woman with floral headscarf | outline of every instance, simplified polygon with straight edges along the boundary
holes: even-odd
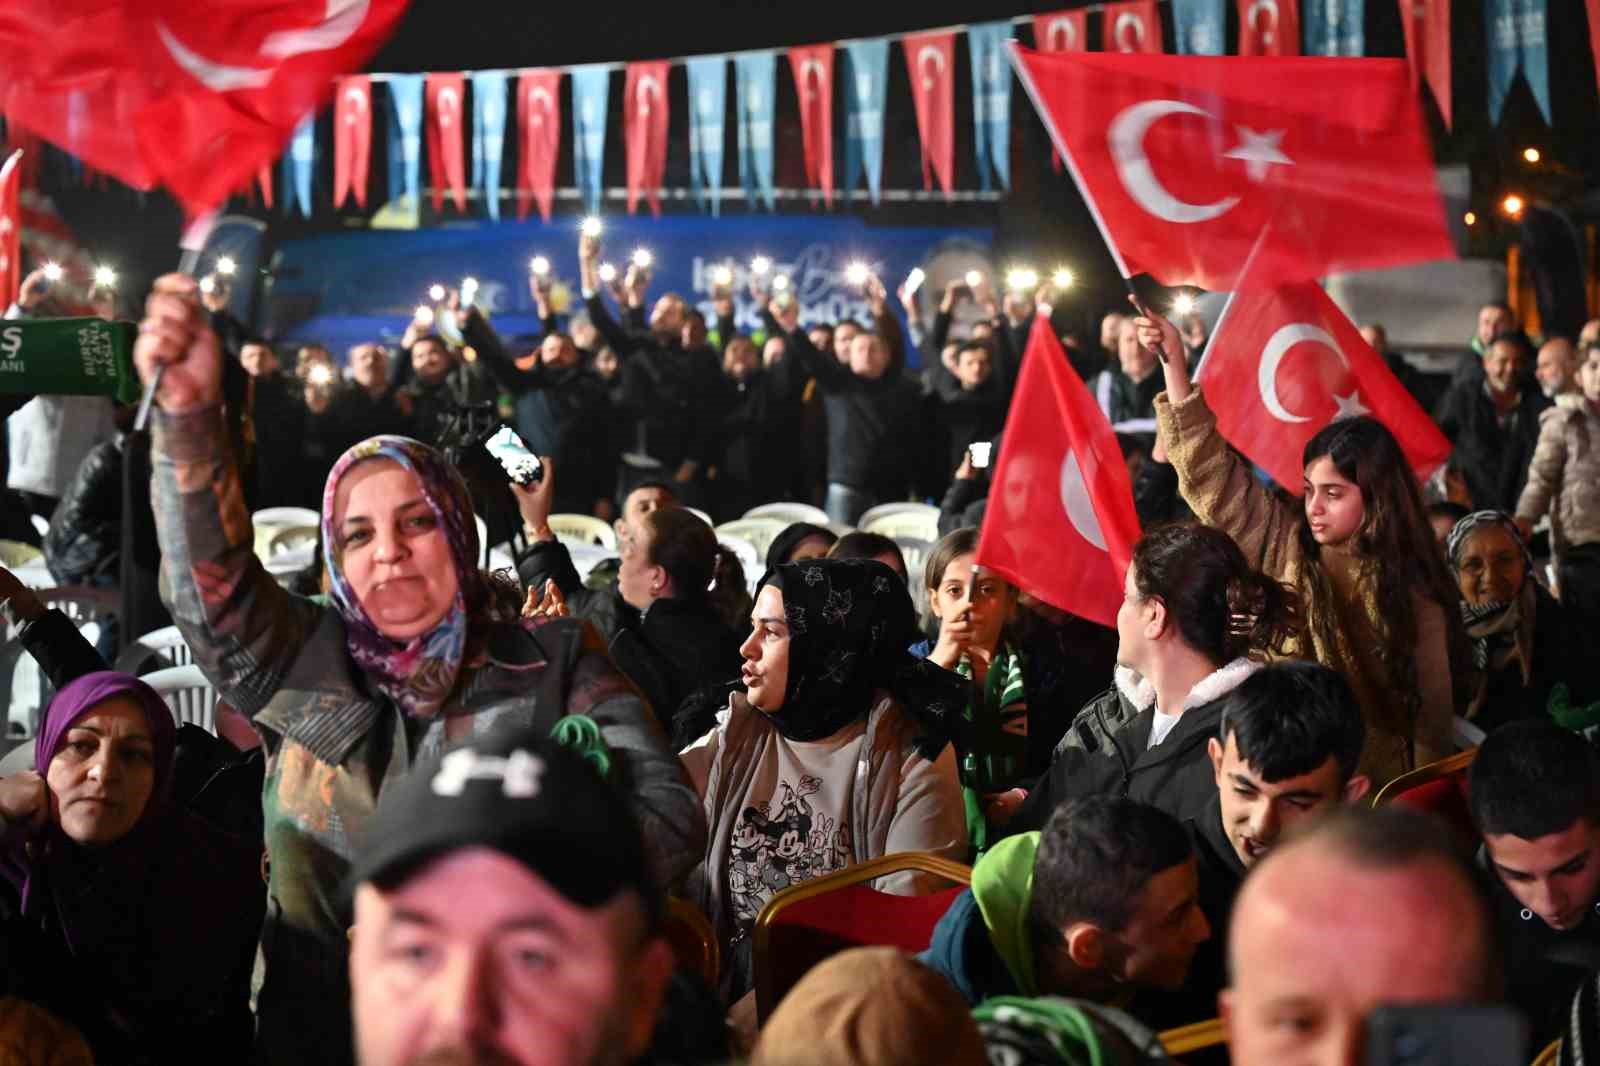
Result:
[[[35,746],[35,769],[0,779],[0,907],[6,991],[44,1006],[85,1033],[100,1062],[177,1061],[201,1047],[216,1061],[242,1061],[249,1056],[253,1025],[249,1009],[250,978],[264,902],[257,851],[177,807],[171,799],[176,730],[172,713],[149,686],[126,674],[99,670],[63,686],[47,708]]]
[[[585,715],[597,722],[618,783],[631,793],[664,882],[682,875],[702,848],[703,821],[686,778],[641,698],[611,664],[592,629],[574,618],[519,619],[515,594],[475,566],[480,551],[469,494],[459,475],[435,450],[403,437],[374,437],[345,452],[326,477],[321,528],[329,598],[296,598],[277,586],[252,553],[253,534],[224,432],[220,401],[220,352],[188,278],[171,275],[157,281],[135,349],[135,362],[147,382],[163,367],[153,425],[154,502],[162,548],[163,594],[198,663],[224,699],[252,719],[268,755],[263,804],[270,871],[268,910],[261,937],[267,972],[258,1001],[258,1056],[266,1062],[349,1062],[351,1053],[342,888],[355,840],[387,784],[448,743],[507,723],[551,727],[564,715]]]
[[[752,632],[742,647],[744,690],[733,693],[715,728],[681,754],[703,802],[710,833],[704,858],[690,885],[729,950],[724,993],[731,1002],[751,986],[748,933],[763,904],[782,888],[885,854],[929,850],[960,861],[966,854],[965,812],[953,745],[966,699],[962,679],[906,651],[915,631],[915,616],[903,583],[886,565],[874,561],[820,559],[777,566],[763,578],[752,613]],[[877,887],[907,895],[937,887],[920,874],[884,877]]]
[[[1456,522],[1447,540],[1447,557],[1461,589],[1463,620],[1471,642],[1473,674],[1466,686],[1469,696],[1467,716],[1486,731],[1512,719],[1549,714],[1567,726],[1584,727],[1600,719],[1588,705],[1600,698],[1600,677],[1590,645],[1592,637],[1535,579],[1533,561],[1514,518],[1504,512],[1482,509]]]

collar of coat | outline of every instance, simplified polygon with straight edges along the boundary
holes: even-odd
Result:
[[[1179,712],[1215,701],[1226,695],[1263,666],[1259,663],[1244,656],[1232,661],[1205,677],[1191,689]],[[1155,704],[1157,694],[1152,684],[1129,667],[1119,665],[1115,671],[1115,683],[1119,692],[1137,711],[1142,712]]]

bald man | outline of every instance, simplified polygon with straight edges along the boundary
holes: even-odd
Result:
[[[1441,825],[1426,817],[1394,808],[1331,813],[1300,837],[1271,851],[1246,881],[1234,909],[1229,940],[1231,984],[1219,1001],[1234,1066],[1266,1066],[1289,1062],[1302,1066],[1349,1066],[1363,1062],[1364,1021],[1374,1008],[1388,1004],[1489,1003],[1498,997],[1500,979],[1489,907],[1466,859],[1450,849]]]
[[[1571,341],[1565,337],[1553,337],[1542,344],[1537,353],[1535,375],[1542,391],[1547,398],[1554,400],[1563,395],[1576,394],[1577,350]]]

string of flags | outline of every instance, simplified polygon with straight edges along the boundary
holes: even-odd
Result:
[[[622,71],[624,153],[628,211],[645,204],[658,215],[672,119],[667,83],[672,66],[682,65],[687,76],[689,173],[696,204],[713,215],[719,212],[729,105],[736,135],[735,167],[747,201],[774,209],[774,128],[779,53],[763,51],[613,64],[450,73],[357,75],[339,79],[333,109],[334,207],[366,206],[374,124],[385,124],[390,202],[417,205],[425,153],[435,212],[448,203],[465,213],[469,187],[477,191],[489,218],[499,220],[504,192],[502,160],[514,153],[512,204],[520,221],[535,208],[549,221],[563,136],[562,80],[570,81],[572,148],[576,182],[588,211],[599,211],[613,72]],[[880,201],[890,43],[901,44],[916,117],[924,189],[954,189],[955,45],[958,33],[967,35],[976,170],[982,190],[1008,189],[1012,78],[1006,45],[1023,25],[1042,52],[1162,53],[1167,48],[1157,0],[1117,0],[1102,5],[871,39],[792,47],[785,51],[799,111],[807,183],[830,207],[835,193],[833,99],[837,91],[847,104],[842,183],[847,191],[865,185],[874,206]],[[1361,56],[1366,0],[1234,0],[1239,56]],[[1517,74],[1525,79],[1548,122],[1550,113],[1545,0],[1488,0],[1490,111],[1496,122]],[[1452,121],[1450,0],[1397,0],[1414,88],[1427,84],[1448,127]],[[1171,4],[1176,53],[1221,56],[1226,40],[1226,0],[1159,0]],[[312,115],[300,123],[280,164],[285,199],[310,217],[317,131]],[[256,178],[263,199],[273,205],[272,168],[264,166]],[[1600,0],[1589,0],[1591,26],[1600,18]],[[1091,41],[1090,14],[1099,15],[1099,38]],[[386,88],[387,108],[378,107],[373,88]],[[507,121],[515,120],[511,146],[507,146]]]

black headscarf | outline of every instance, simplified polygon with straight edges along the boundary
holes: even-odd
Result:
[[[801,542],[813,537],[820,537],[831,547],[838,539],[838,535],[826,527],[806,522],[795,522],[788,526],[775,536],[769,545],[765,561],[769,571],[790,561],[789,556]]]
[[[867,714],[876,690],[889,690],[923,729],[915,744],[922,755],[932,761],[947,743],[958,741],[967,694],[963,679],[906,650],[917,635],[914,611],[903,584],[891,568],[872,560],[815,559],[771,568],[760,584],[782,589],[790,640],[788,676],[783,706],[766,715],[787,740],[810,741],[827,737]]]

